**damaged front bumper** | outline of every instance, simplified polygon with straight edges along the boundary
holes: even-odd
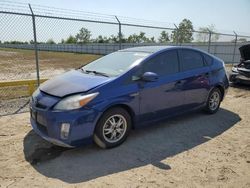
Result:
[[[232,70],[232,71],[229,75],[229,81],[235,83],[239,83],[250,84],[250,70],[244,71],[239,70],[237,67],[233,67]]]

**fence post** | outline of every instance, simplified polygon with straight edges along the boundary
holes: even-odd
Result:
[[[30,3],[29,6],[32,16],[33,29],[34,41],[35,58],[36,64],[37,80],[37,88],[40,84],[39,69],[39,62],[38,55],[37,40],[36,29],[35,16],[32,9]]]
[[[177,28],[176,24],[174,24],[176,31],[176,36],[177,34],[176,38],[177,40],[176,41],[176,45],[178,45],[179,39],[179,35],[178,26]]]
[[[208,48],[208,52],[210,53],[211,39],[212,32],[209,30],[209,35]]]
[[[235,35],[234,48],[232,62],[232,66],[234,64],[235,56],[236,48],[238,36],[236,32],[234,31],[233,31]]]
[[[119,35],[118,33],[119,37],[119,50],[121,50],[122,40],[121,26],[121,23],[117,16],[115,16],[116,19],[118,23],[119,27]]]

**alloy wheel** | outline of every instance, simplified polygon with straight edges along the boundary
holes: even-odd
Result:
[[[112,116],[108,118],[103,127],[103,136],[106,141],[110,143],[114,143],[119,141],[120,140],[121,140],[125,133],[127,128],[127,123],[126,118],[119,114],[115,114],[117,115],[112,115]]]
[[[209,106],[210,110],[214,111],[215,110],[217,109],[220,103],[220,93],[216,91],[214,91],[211,95],[209,101]]]

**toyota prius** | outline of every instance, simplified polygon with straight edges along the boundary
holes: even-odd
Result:
[[[46,140],[60,146],[69,147],[76,147],[93,141],[99,146],[103,148],[111,148],[119,145],[124,142],[132,128],[142,127],[148,125],[154,124],[153,122],[161,120],[194,110],[202,109],[211,114],[213,114],[217,112],[229,86],[225,70],[223,61],[205,52],[193,48],[185,47],[157,46],[149,47],[138,47],[121,50],[102,57],[78,69],[69,71],[45,82],[33,93],[30,104],[30,120],[34,131]]]

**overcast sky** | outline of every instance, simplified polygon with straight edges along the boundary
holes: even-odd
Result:
[[[178,24],[182,19],[187,18],[191,20],[196,28],[213,24],[215,25],[218,31],[238,31],[246,34],[250,34],[250,0],[119,0],[56,0],[15,0],[19,2],[28,2],[32,4],[36,4],[61,8],[74,9],[93,12],[125,16],[167,22],[176,23]]]

